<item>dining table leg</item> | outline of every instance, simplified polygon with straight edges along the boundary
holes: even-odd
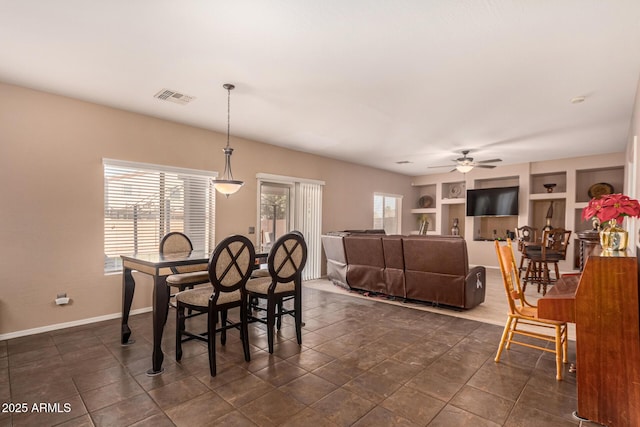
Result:
[[[153,305],[153,344],[152,367],[147,373],[148,376],[160,375],[163,371],[162,365],[164,357],[161,346],[164,328],[168,317],[170,290],[166,283],[166,277],[156,275],[154,278]]]
[[[129,268],[123,267],[122,294],[122,307],[121,330],[121,345],[129,345],[134,343],[136,341],[130,339],[131,331],[128,325],[128,321],[135,290],[135,282],[132,275],[132,270]]]

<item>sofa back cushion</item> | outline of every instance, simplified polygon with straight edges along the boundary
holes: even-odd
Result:
[[[385,265],[384,274],[384,279],[387,286],[387,293],[392,296],[406,298],[404,266],[404,256],[403,251],[402,236],[386,236],[382,238]]]
[[[405,269],[410,270],[429,272],[439,274],[466,276],[469,270],[466,242],[461,236],[412,236],[403,238],[404,257]]]
[[[350,287],[365,290],[382,293],[387,293],[387,288],[384,279],[383,271],[385,266],[382,242],[382,235],[368,234],[346,236],[343,238],[347,263],[347,282]]]

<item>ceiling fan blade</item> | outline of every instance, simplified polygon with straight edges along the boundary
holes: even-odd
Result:
[[[497,166],[493,165],[488,165],[480,164],[476,164],[475,167],[480,168],[494,168]]]
[[[439,165],[435,166],[428,166],[428,168],[437,168],[450,167],[453,165]]]
[[[478,161],[475,163],[487,163],[500,162],[503,160],[501,159],[489,159],[491,160],[486,160]]]

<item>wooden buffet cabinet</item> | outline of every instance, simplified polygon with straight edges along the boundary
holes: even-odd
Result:
[[[557,285],[538,301],[539,317],[576,323],[577,383],[578,405],[577,414],[581,417],[612,427],[640,427],[640,314],[638,278],[638,258],[630,256],[607,256],[592,254],[587,261],[581,276],[569,276],[559,281]]]

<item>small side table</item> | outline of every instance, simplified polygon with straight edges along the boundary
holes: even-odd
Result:
[[[577,234],[580,242],[580,265],[579,263],[580,271],[582,272],[587,259],[591,254],[595,248],[599,247],[600,242],[599,233],[597,230],[589,230],[585,231],[579,232]]]

